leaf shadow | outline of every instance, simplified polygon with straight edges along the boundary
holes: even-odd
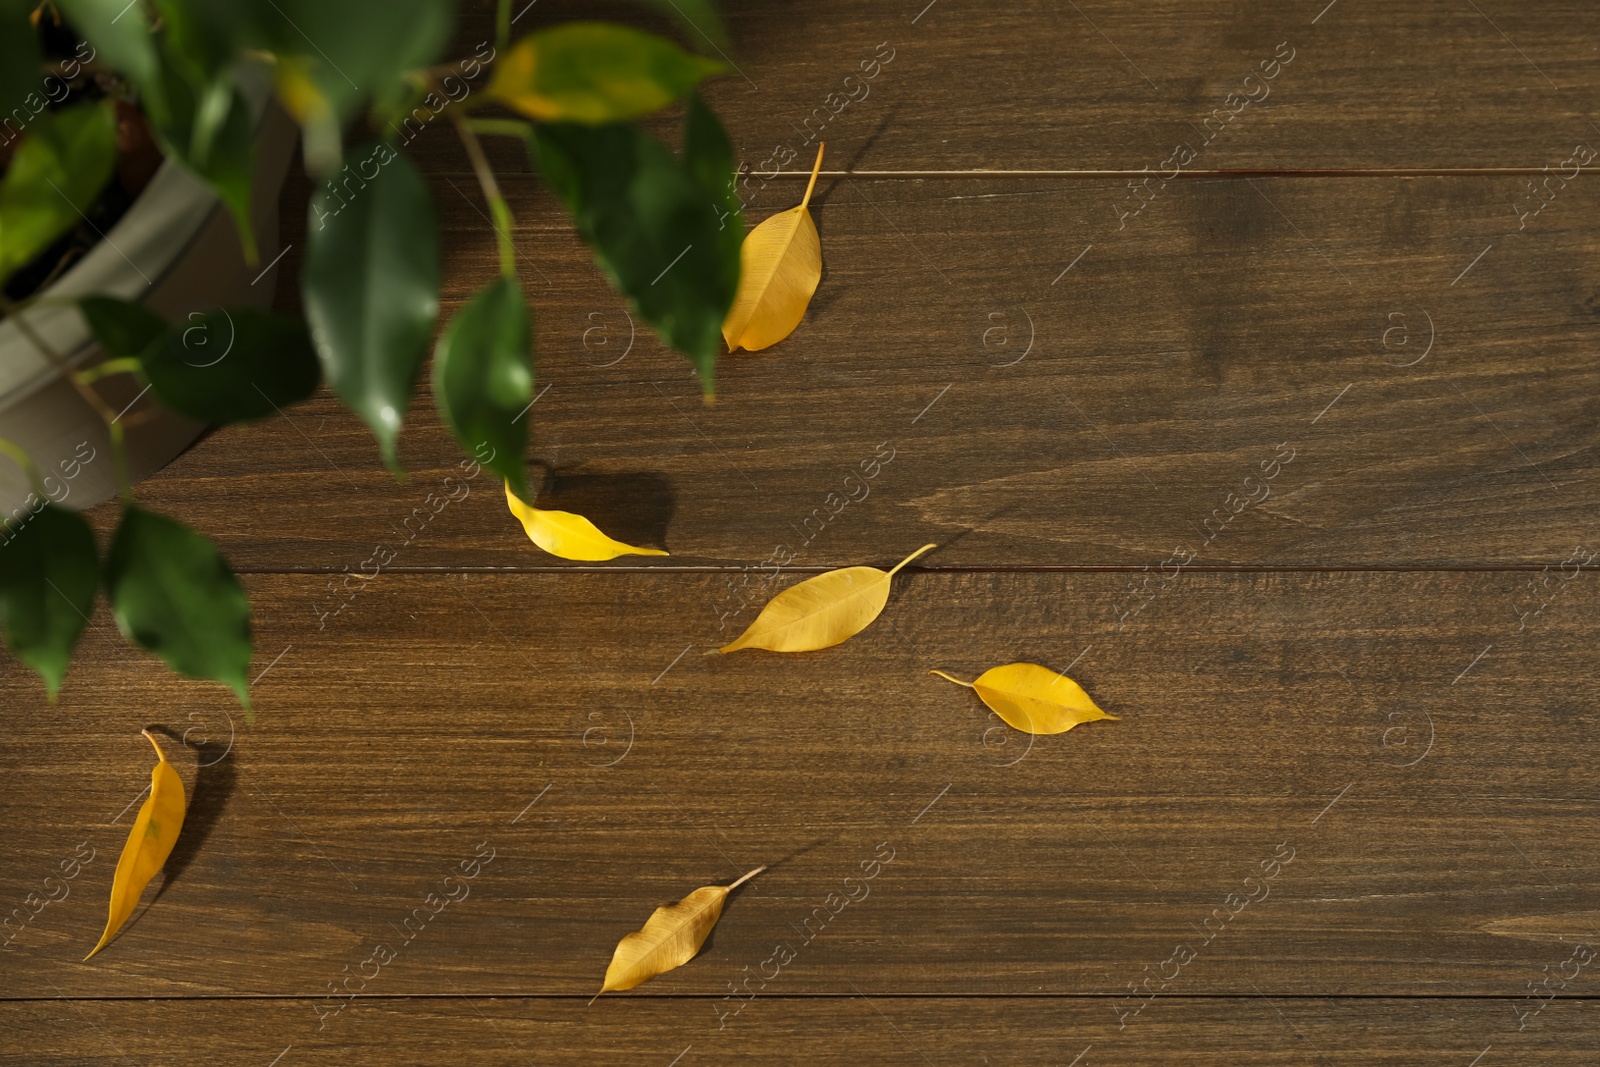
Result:
[[[675,493],[669,480],[658,472],[621,472],[613,474],[566,473],[544,464],[536,464],[544,468],[544,477],[536,498],[538,508],[574,512],[588,518],[607,536],[638,546],[667,548],[666,534],[675,510]]]
[[[820,838],[794,851],[767,864],[767,869],[755,878],[734,890],[729,896],[723,912],[733,899],[782,866],[791,862],[806,854],[819,848],[828,843],[832,839]],[[712,951],[720,922],[713,928],[701,948],[701,953]]]
[[[184,872],[197,856],[215,827],[237,785],[236,763],[227,757],[232,738],[223,743],[215,739],[197,743],[187,741],[168,727],[152,725],[151,730],[162,734],[194,754],[196,761],[195,778],[182,829],[164,867],[164,881],[151,901],[152,906]]]
[[[834,178],[820,183],[812,198],[810,209],[824,243],[822,278],[808,310],[824,311],[845,294],[843,290],[829,286],[829,257],[826,253],[826,208],[837,187],[846,179]],[[890,107],[841,168],[847,172],[854,171],[858,163],[872,148],[893,122],[898,105]]]

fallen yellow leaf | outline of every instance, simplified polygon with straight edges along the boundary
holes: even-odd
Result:
[[[807,208],[821,167],[824,145],[820,143],[814,168],[801,205],[766,218],[748,234],[742,246],[740,280],[734,301],[723,324],[723,335],[731,353],[741,347],[751,351],[763,349],[783,340],[799,325],[822,276],[820,237]]]
[[[157,750],[158,762],[152,772],[151,790],[140,809],[131,829],[114,874],[107,925],[99,941],[84,960],[90,958],[106,945],[132,914],[145,887],[165,863],[178,838],[186,812],[185,792],[180,777],[168,761],[152,733],[144,729],[143,734]]]
[[[537,546],[553,555],[570,560],[587,561],[602,561],[629,554],[653,556],[668,556],[667,552],[659,549],[635,547],[608,537],[583,516],[563,511],[537,509],[520,500],[507,483],[506,494],[511,513],[520,521],[529,537]]]
[[[710,886],[695,890],[678,903],[657,908],[641,929],[622,938],[606,971],[601,989],[589,1003],[605,992],[631,989],[656,976],[683,965],[695,956],[719,919],[730,891],[767,869],[763,866],[748,873],[729,886]]]
[[[1015,663],[990,669],[969,684],[936,669],[929,672],[952,682],[974,689],[984,703],[1012,727],[1033,734],[1058,734],[1084,722],[1120,718],[1105,713],[1074,680],[1037,664]]]
[[[912,560],[937,546],[926,544],[887,572],[872,567],[860,566],[827,571],[784,590],[771,600],[741,636],[714,652],[727,653],[745,648],[760,648],[781,652],[813,651],[837,645],[864,629],[880,615],[886,605],[892,576]]]

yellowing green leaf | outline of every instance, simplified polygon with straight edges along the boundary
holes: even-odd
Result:
[[[100,940],[85,959],[90,958],[106,945],[132,914],[145,887],[165,863],[178,838],[186,812],[185,791],[181,780],[150,731],[145,729],[144,734],[156,749],[159,761],[152,772],[152,787],[134,822],[114,874],[108,921]]]
[[[741,347],[753,351],[763,349],[783,340],[799,325],[822,276],[820,237],[807,208],[821,167],[824,145],[820,143],[814,168],[801,205],[765,219],[749,233],[742,245],[740,283],[734,302],[723,324],[723,335],[731,353]]]
[[[1120,717],[1105,714],[1075,680],[1037,664],[1015,663],[990,669],[969,684],[936,669],[930,673],[975,690],[981,699],[1011,727],[1033,734],[1055,734],[1064,732],[1081,723],[1105,719],[1115,720]]]
[[[678,903],[657,908],[640,930],[627,935],[618,943],[600,989],[591,1002],[605,992],[631,989],[656,976],[683,965],[696,955],[720,917],[727,897],[732,890],[765,870],[764,866],[750,872],[728,886],[710,886],[695,890]]]
[[[880,615],[886,605],[892,576],[909,562],[937,546],[928,543],[886,572],[873,567],[859,566],[830,571],[798,583],[775,596],[739,638],[716,651],[726,653],[745,648],[760,648],[781,652],[813,651],[837,645],[864,629]]]
[[[606,536],[585,517],[569,512],[534,508],[520,500],[507,483],[506,496],[510,511],[522,524],[529,538],[539,547],[553,555],[570,560],[589,561],[605,561],[624,555],[668,556],[667,552],[659,549],[635,547]]]
[[[572,22],[529,35],[514,44],[496,64],[489,92],[498,100],[538,121],[566,121],[594,125],[627,120],[655,112],[691,91],[701,79],[725,70],[722,63],[684,52],[669,40],[621,25],[598,22]]]

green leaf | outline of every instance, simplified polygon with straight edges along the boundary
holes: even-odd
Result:
[[[155,39],[143,4],[130,4],[125,0],[56,0],[75,30],[93,47],[97,61],[107,64],[133,80],[141,89],[141,104],[148,113],[158,118],[166,114]]]
[[[36,116],[15,151],[0,187],[0,283],[39,254],[81,219],[113,174],[115,159],[115,120],[108,105],[87,103],[55,111],[45,111]]]
[[[519,496],[527,497],[523,454],[527,439],[526,409],[532,400],[531,329],[520,286],[514,278],[501,276],[461,307],[446,327],[436,347],[433,382],[437,404],[461,445],[512,486]]]
[[[721,326],[738,288],[741,232],[725,218],[726,195],[702,184],[731,161],[731,152],[724,158],[705,122],[715,118],[691,110],[690,162],[686,166],[648,135],[626,123],[592,127],[570,124],[547,124],[536,127],[534,138],[536,162],[572,214],[577,227],[613,285],[628,298],[639,315],[695,364],[707,394],[711,392],[715,360],[721,343]]]
[[[165,342],[138,353],[145,374],[162,403],[181,414],[205,422],[234,422],[266,417],[313,394],[320,380],[318,361],[305,325],[297,321],[255,308],[238,308],[191,316],[188,324],[176,324],[168,330]]]
[[[497,61],[489,91],[492,97],[537,120],[598,124],[626,120],[655,112],[689,92],[704,78],[728,69],[721,63],[686,53],[668,40],[624,26],[598,22],[574,22],[523,37]]]
[[[248,670],[253,649],[248,599],[241,584],[210,541],[179,521],[129,505],[125,510],[108,552],[105,577],[107,591],[116,622],[127,639],[159,656],[172,669],[188,677],[215,680],[231,687],[244,707],[249,708]]]
[[[308,222],[308,250],[303,275],[304,307],[318,354],[334,390],[350,408],[360,414],[378,439],[386,465],[398,472],[397,439],[432,333],[438,309],[439,257],[435,212],[426,183],[409,160],[388,145],[376,144],[355,154],[376,164],[376,177],[348,191],[343,200],[324,186],[312,199]]]
[[[0,117],[9,117],[15,108],[25,115],[34,108],[28,99],[32,95],[41,110],[45,105],[42,64],[35,30],[28,15],[35,5],[27,0],[0,0]],[[14,136],[13,131],[7,130],[7,136]]]
[[[92,610],[99,579],[99,562],[92,530],[79,514],[46,503],[43,508],[0,537],[0,627],[13,654],[44,678],[52,703],[62,683],[74,648]]]
[[[158,0],[158,6],[181,25],[184,40],[196,42],[192,50],[225,57],[228,65],[248,50],[272,52],[279,99],[308,130],[308,163],[321,174],[338,168],[338,128],[356,112],[363,100],[391,98],[408,73],[433,65],[452,36],[456,4],[446,0],[197,0]]]
[[[727,32],[712,0],[638,0],[643,4],[673,17],[688,30],[688,39],[698,47],[707,41],[715,48],[726,48],[729,43]]]
[[[686,112],[684,160],[693,178],[717,204],[719,249],[725,260],[731,258],[737,275],[739,259],[744,237],[742,206],[736,187],[735,153],[730,139],[717,117],[697,93],[691,98]]]
[[[242,94],[227,81],[229,74],[224,71],[197,85],[179,73],[182,64],[174,62],[175,54],[169,50],[164,57],[169,61],[163,65],[161,82],[168,107],[167,120],[155,127],[164,152],[178,159],[183,165],[212,188],[232,214],[246,260],[253,265],[258,259],[251,212],[255,153],[254,129],[248,103]]]
[[[116,358],[138,358],[166,336],[169,327],[166,320],[143,305],[105,296],[89,296],[79,299],[79,308],[96,339],[109,356]]]

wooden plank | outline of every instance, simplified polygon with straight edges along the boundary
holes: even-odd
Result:
[[[703,959],[651,984],[641,995],[720,995],[788,944],[798,955],[769,993],[1002,994],[1121,995],[1185,944],[1197,954],[1167,994],[1466,995],[1517,998],[1576,945],[1600,939],[1592,889],[1600,861],[1589,681],[1599,589],[1589,568],[1563,583],[1522,632],[1512,611],[1526,574],[1182,574],[1120,629],[1112,611],[1127,575],[902,572],[885,618],[844,646],[810,656],[701,656],[716,637],[720,577],[704,574],[383,575],[319,631],[310,603],[324,596],[322,576],[252,576],[259,637],[254,726],[225,718],[221,687],[175,680],[97,621],[57,708],[9,661],[0,676],[9,717],[4,899],[40,913],[12,932],[0,996],[319,995],[387,944],[402,957],[367,993],[591,994],[616,941],[663,902],[765,863],[773,867],[735,897]],[[208,743],[176,874],[162,895],[94,962],[78,962],[101,928],[111,868],[150,757],[135,729],[152,720]],[[1120,720],[1027,744],[929,667],[966,675],[1014,659],[1068,669]],[[55,905],[41,900],[82,841],[95,855]],[[464,882],[460,865],[494,853]]]
[[[1157,170],[1179,144],[1194,150],[1190,170],[1555,168],[1579,142],[1598,143],[1584,102],[1598,86],[1588,43],[1600,32],[1600,13],[1583,0],[1518,5],[1505,0],[1458,5],[1419,0],[1384,3],[1188,3],[1172,0],[1123,5],[1104,0],[1065,5],[1042,0],[1006,3],[729,0],[721,5],[737,44],[731,56],[739,71],[708,84],[706,95],[725,120],[743,161],[755,172],[807,170],[817,138],[827,141],[834,166],[859,170]],[[639,6],[586,0],[543,0],[516,24],[518,33],[564,19],[612,15],[640,22]],[[492,11],[468,10],[454,54],[464,56],[492,36]],[[418,140],[417,147],[465,175],[468,169],[449,132]],[[749,187],[763,208],[782,207],[759,179]],[[644,22],[665,33],[675,32],[667,21]]]
[[[1511,1004],[1503,1000],[1282,999],[1272,994],[1224,1000],[1178,998],[1158,1001],[1134,1023],[1121,1030],[1102,1001],[1042,997],[938,999],[886,999],[865,985],[863,995],[846,998],[758,998],[721,1030],[704,1001],[637,998],[631,1003],[458,997],[361,1000],[320,1031],[307,1001],[217,1000],[98,1002],[47,1000],[0,1004],[0,1025],[16,1039],[0,1050],[0,1065],[63,1064],[94,1067],[165,1061],[178,1044],[192,1061],[234,1067],[465,1062],[492,1067],[547,1063],[618,1064],[821,1063],[860,1062],[911,1067],[957,1063],[1045,1063],[1086,1067],[1311,1067],[1339,1062],[1399,1067],[1425,1063],[1537,1063],[1554,1067],[1589,1067],[1600,1032],[1600,1008],[1595,1000],[1558,1000],[1519,1033]]]
[[[754,566],[776,552],[800,566],[840,565],[934,541],[949,543],[930,563],[979,566],[1152,566],[1180,550],[1204,565],[1427,566],[1557,564],[1593,533],[1600,488],[1594,446],[1600,371],[1595,362],[1593,193],[1574,186],[1517,234],[1511,178],[1240,180],[1174,184],[1119,230],[1110,208],[1122,185],[1087,181],[831,182],[816,201],[828,272],[803,326],[781,347],[722,360],[718,406],[704,408],[687,363],[630,320],[546,194],[528,177],[510,177],[526,284],[537,319],[539,377],[532,456],[551,477],[549,503],[586,513],[617,536],[669,548],[674,558],[628,564]],[[425,408],[401,442],[414,481],[400,486],[381,467],[369,433],[325,395],[285,417],[217,432],[140,490],[146,500],[209,533],[240,568],[355,568],[378,545],[406,541],[405,520],[456,471],[462,453]],[[494,490],[484,488],[398,549],[397,567],[560,567],[527,543]],[[469,187],[446,177],[436,187],[445,227],[447,313],[494,274],[492,240]]]

